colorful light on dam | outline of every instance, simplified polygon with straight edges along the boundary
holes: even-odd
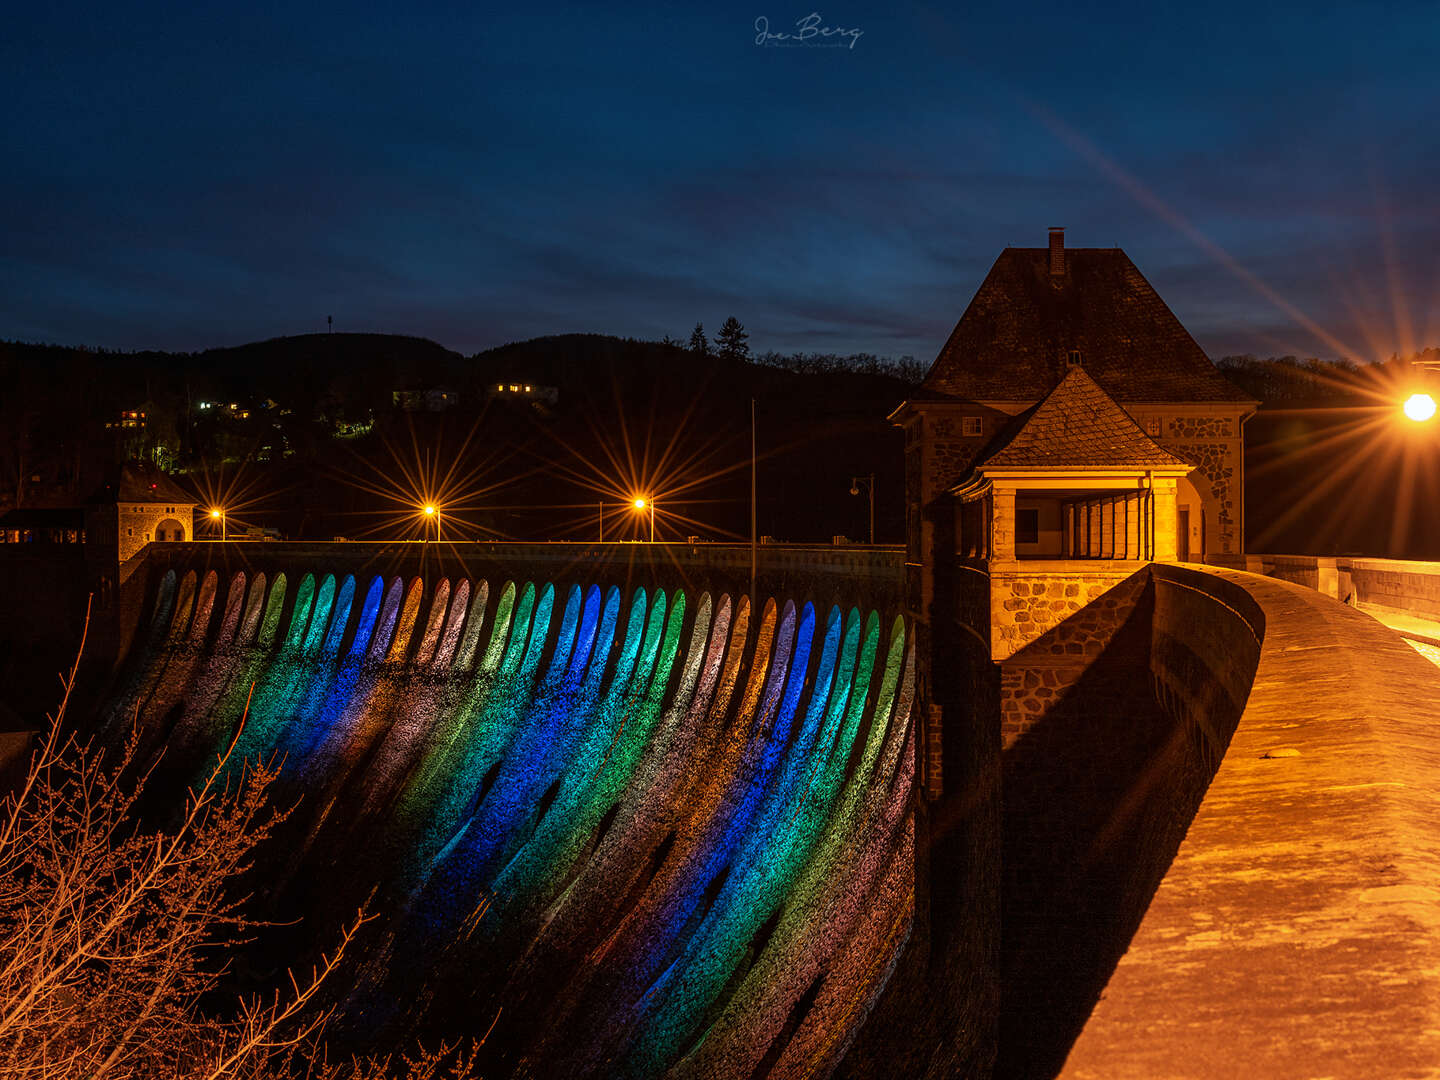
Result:
[[[1405,415],[1411,420],[1417,422],[1424,422],[1433,418],[1437,410],[1435,399],[1429,393],[1418,393],[1410,396],[1405,402],[1403,407]]]
[[[492,1041],[521,1053],[535,1076],[823,1076],[833,1070],[884,986],[909,936],[913,914],[914,657],[902,619],[802,603],[638,587],[312,574],[220,578],[170,572],[161,581],[145,641],[109,709],[114,737],[124,738],[138,709],[143,737],[179,790],[229,743],[248,695],[251,708],[236,753],[285,759],[279,797],[298,804],[264,873],[271,902],[317,926],[363,901],[389,921],[386,947],[348,1001],[371,1035],[406,1033],[417,1020],[416,1002],[431,1001],[427,1024],[456,1038],[483,1033],[500,1011]]]

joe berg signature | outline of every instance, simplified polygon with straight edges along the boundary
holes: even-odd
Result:
[[[859,29],[851,29],[823,26],[821,14],[813,12],[795,22],[796,30],[792,32],[770,32],[768,18],[764,16],[757,17],[754,24],[756,32],[755,45],[765,47],[793,47],[800,46],[846,48],[852,49],[864,31]]]

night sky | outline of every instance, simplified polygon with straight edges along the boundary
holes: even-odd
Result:
[[[1071,246],[1123,246],[1213,357],[1242,352],[1375,358],[1440,342],[1440,94],[1435,90],[1440,8],[1246,4],[1229,10],[1143,5],[1096,14],[1086,5],[795,6],[762,1],[690,11],[542,4],[399,11],[400,5],[33,4],[9,8],[0,46],[5,161],[0,177],[0,337],[121,348],[197,349],[326,328],[418,334],[465,352],[542,334],[589,331],[656,339],[738,315],[757,350],[867,351],[930,361],[1002,246],[1043,246],[1048,225],[1065,225]],[[813,10],[822,26],[861,31],[824,47],[757,46],[756,18],[787,34]]]

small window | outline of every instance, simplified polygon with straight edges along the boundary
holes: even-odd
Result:
[[[1068,367],[1074,367],[1082,366],[1082,355],[1080,350],[1076,349],[1069,350],[1068,361]]]
[[[1035,508],[1017,509],[1016,522],[1016,542],[1020,544],[1037,544],[1039,540],[1039,511]]]
[[[977,437],[983,435],[983,419],[979,417],[964,417],[962,423],[962,435],[966,437]]]
[[[1153,437],[1159,437],[1162,433],[1162,419],[1157,416],[1147,417],[1145,424],[1145,430],[1147,435]]]

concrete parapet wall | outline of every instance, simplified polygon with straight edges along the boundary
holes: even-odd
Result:
[[[1382,625],[1304,586],[1234,571],[1157,566],[1152,674],[1169,710],[1205,717],[1204,741],[1224,750],[1223,758],[1136,932],[1060,1073],[1078,1079],[1264,1077],[1440,1077],[1440,750],[1435,725],[1440,673]],[[1243,710],[1227,738],[1225,715],[1243,699]],[[1258,656],[1248,696],[1243,693],[1250,656]]]
[[[1264,612],[1244,588],[1224,580],[1179,567],[1155,565],[1150,573],[1155,586],[1154,612],[1148,662],[1155,696],[1166,713],[1183,722],[1187,731],[1199,740],[1196,748],[1211,771],[1217,768],[1247,701],[1258,664],[1265,627]]]
[[[422,578],[427,599],[442,579],[463,577],[496,580],[604,581],[627,590],[639,586],[740,595],[749,593],[752,555],[749,545],[660,543],[346,542],[196,542],[151,544],[127,587],[146,597],[146,603],[127,610],[132,629],[141,609],[146,610],[165,571],[216,571],[225,579],[236,571],[297,574],[379,574]],[[757,548],[756,589],[760,596],[813,604],[870,607],[893,615],[900,605],[905,555],[899,547],[847,545],[843,547],[764,545]]]
[[[572,570],[590,573],[596,568],[680,581],[714,578],[748,587],[751,557],[748,544],[610,543],[397,542],[393,543],[339,542],[201,543],[152,545],[147,551],[149,563],[159,566],[258,568],[303,565],[308,569],[412,572],[420,567],[442,573],[508,572],[534,566],[556,575]],[[897,547],[851,545],[842,547],[763,545],[757,550],[757,579],[772,591],[814,586],[820,593],[837,589],[898,602],[904,563],[903,550]]]
[[[1440,621],[1440,563],[1352,558],[1337,561],[1343,564],[1354,584],[1357,601],[1403,611],[1431,621]]]
[[[1348,603],[1375,606],[1433,621],[1440,621],[1440,563],[1353,557],[1330,557],[1254,554],[1237,556],[1213,556],[1208,560],[1211,565],[1247,571],[1297,583]]]

